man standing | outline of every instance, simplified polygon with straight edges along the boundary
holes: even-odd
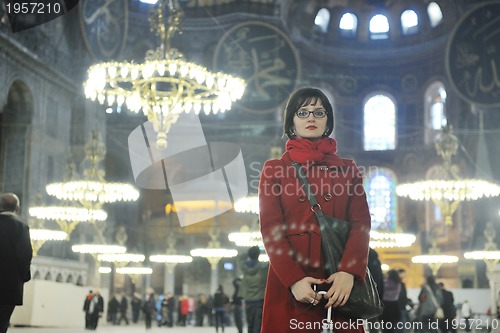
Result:
[[[457,331],[455,325],[450,324],[456,317],[456,308],[454,304],[454,298],[453,293],[445,288],[443,283],[439,283],[438,286],[442,293],[443,297],[442,307],[444,315],[443,319],[439,321],[439,325],[442,333],[456,333]]]
[[[129,325],[129,321],[127,316],[128,308],[128,301],[125,295],[125,293],[122,293],[122,296],[120,304],[119,302],[120,316],[118,320],[117,325],[120,325],[122,319],[125,320],[126,325]]]
[[[0,298],[0,333],[7,332],[11,316],[16,305],[23,305],[23,293],[24,283],[31,279],[30,268],[32,256],[32,250],[29,231],[29,227],[21,221],[17,214],[20,209],[20,205],[18,197],[12,193],[5,193],[0,198],[0,286],[2,286],[3,292]]]
[[[248,329],[248,333],[259,333],[261,330],[263,303],[269,265],[270,264],[259,261],[260,249],[258,246],[253,246],[248,250],[247,254],[240,257],[238,262],[243,273],[243,278],[241,284],[241,295],[245,302],[246,312],[246,317]]]
[[[408,303],[407,290],[405,283],[406,274],[406,270],[404,269],[399,269],[398,272],[399,276],[401,280],[401,290],[399,296],[400,315],[401,329],[397,329],[398,332],[404,332],[403,326],[404,328],[405,324],[405,323],[409,321],[408,314],[406,307]]]
[[[90,323],[90,330],[96,330],[96,329],[98,325],[99,318],[101,318],[104,311],[104,300],[102,296],[101,295],[99,290],[95,290],[94,293],[89,305]]]
[[[93,291],[91,290],[89,290],[89,292],[85,298],[83,309],[83,310],[85,314],[85,329],[90,329],[91,327],[91,321],[90,312],[89,314],[90,303],[93,297]]]

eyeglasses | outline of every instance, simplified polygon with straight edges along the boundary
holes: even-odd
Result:
[[[326,115],[326,111],[324,110],[319,109],[317,110],[312,111],[302,110],[298,110],[296,113],[297,117],[300,118],[308,118],[310,114],[314,114],[312,115],[316,118],[324,118]]]

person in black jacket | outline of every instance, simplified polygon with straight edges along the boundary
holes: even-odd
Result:
[[[229,302],[228,296],[224,293],[222,284],[221,286],[220,284],[214,296],[213,301],[213,309],[215,317],[215,323],[216,333],[220,332],[219,331],[219,325],[221,328],[223,333],[224,333],[225,321],[225,307]]]
[[[99,290],[95,290],[89,304],[88,311],[88,313],[90,317],[90,325],[89,329],[92,330],[96,330],[96,329],[98,325],[99,318],[101,318],[104,312],[104,300],[102,296],[101,295]]]
[[[91,290],[89,290],[89,291],[85,298],[84,303],[83,310],[85,314],[85,329],[90,329],[91,327],[91,320],[89,312],[90,303],[92,299],[93,295],[93,291]]]
[[[29,227],[20,220],[17,214],[20,209],[20,204],[19,199],[14,193],[5,193],[0,198],[0,285],[3,290],[0,299],[0,333],[7,332],[11,316],[16,305],[23,305],[23,297],[24,283],[31,279],[30,267],[32,256],[32,249],[29,230]]]
[[[107,321],[112,323],[112,325],[116,325],[117,323],[117,315],[119,310],[120,304],[115,294],[113,296],[108,303],[108,311],[107,309],[108,317],[107,315],[108,320]]]
[[[122,293],[122,297],[120,302],[119,305],[119,309],[120,317],[118,318],[117,325],[120,325],[122,319],[125,320],[126,325],[129,325],[129,321],[127,316],[128,306],[128,301],[125,295],[125,293]]]
[[[456,308],[454,304],[454,298],[453,293],[445,288],[443,283],[438,283],[438,287],[441,291],[443,298],[442,307],[444,315],[444,318],[439,321],[439,326],[442,333],[457,333],[456,326],[451,324],[456,317]]]
[[[142,301],[139,294],[138,293],[134,293],[131,301],[132,313],[132,321],[133,323],[137,323],[139,319],[141,309],[142,305]]]
[[[237,327],[238,333],[243,333],[243,306],[242,301],[243,299],[240,294],[240,289],[241,281],[243,281],[239,278],[237,278],[233,280],[234,291],[232,299],[233,311],[234,319],[236,327]]]
[[[398,269],[398,273],[401,280],[401,291],[399,296],[400,316],[401,327],[405,327],[404,326],[405,323],[410,321],[408,316],[408,312],[406,308],[407,305],[409,305],[409,300],[407,294],[407,289],[405,284],[404,281],[406,277],[406,270],[404,269]],[[397,332],[402,332],[405,330],[403,329],[398,329]]]

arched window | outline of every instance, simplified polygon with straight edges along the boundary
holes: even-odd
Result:
[[[387,39],[389,36],[389,23],[387,17],[381,14],[377,14],[371,18],[369,25],[370,39]]]
[[[431,27],[435,27],[441,23],[443,18],[443,15],[440,6],[435,2],[431,2],[427,7],[427,11],[429,18],[431,26]]]
[[[369,207],[372,219],[372,228],[380,230],[393,231],[397,225],[397,214],[396,210],[397,206],[397,197],[395,189],[397,184],[397,179],[395,174],[391,169],[379,167],[370,168],[370,171],[365,178],[364,183]]]
[[[408,35],[417,33],[419,29],[418,30],[419,26],[418,27],[419,22],[418,17],[415,11],[413,10],[406,10],[402,13],[401,18],[402,33],[405,35]]]
[[[426,90],[424,98],[425,115],[424,119],[425,123],[425,144],[431,144],[442,127],[447,125],[446,108],[446,102],[447,94],[443,83],[438,81],[431,84]]]
[[[371,97],[364,103],[364,151],[383,150],[393,150],[396,146],[396,112],[395,105],[391,98],[385,95],[378,94]]]
[[[358,22],[357,18],[354,14],[350,13],[347,13],[343,14],[340,20],[339,26],[340,32],[343,37],[354,37],[356,34]]]
[[[322,33],[326,33],[328,30],[329,25],[330,21],[330,13],[328,9],[324,8],[323,8],[318,11],[318,12],[315,18],[314,24]]]

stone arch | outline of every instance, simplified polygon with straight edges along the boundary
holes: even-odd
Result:
[[[83,286],[84,284],[84,280],[82,276],[78,276],[76,283],[77,286]]]
[[[10,86],[7,96],[7,102],[4,107],[0,110],[0,184],[2,184],[1,192],[14,192],[19,196],[22,203],[28,196],[29,180],[30,164],[29,160],[30,152],[30,146],[31,124],[34,111],[34,100],[33,95],[26,83],[20,80],[14,80]]]

